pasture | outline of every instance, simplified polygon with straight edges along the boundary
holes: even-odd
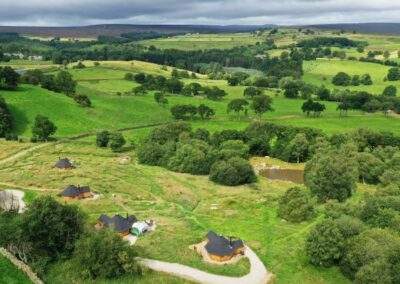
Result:
[[[150,167],[137,164],[134,152],[113,153],[108,149],[95,148],[93,136],[81,140],[57,144],[51,144],[12,163],[0,166],[0,180],[6,184],[29,189],[38,195],[47,194],[57,197],[57,193],[68,184],[89,184],[94,191],[101,193],[101,198],[97,200],[74,201],[86,214],[91,227],[101,213],[116,214],[134,214],[140,219],[154,219],[158,226],[155,232],[140,238],[136,245],[142,256],[172,262],[177,262],[211,272],[227,275],[244,275],[248,269],[248,262],[243,260],[236,265],[217,267],[204,264],[196,253],[189,249],[189,245],[200,242],[208,230],[212,229],[227,235],[240,236],[252,247],[271,271],[278,275],[276,283],[290,283],[294,282],[309,283],[349,283],[336,269],[318,269],[309,264],[304,254],[304,238],[309,230],[321,217],[299,224],[292,224],[277,218],[277,199],[285,190],[294,185],[289,182],[269,181],[261,176],[256,184],[233,188],[217,185],[209,181],[207,177],[175,173],[156,167]],[[52,283],[65,283],[66,279],[79,281],[70,269],[70,263],[64,262],[53,267],[46,277],[46,281]],[[71,171],[61,171],[51,168],[58,157],[69,157],[75,161],[77,168]],[[142,283],[149,283],[149,279],[166,283],[176,283],[164,275],[147,272]],[[129,155],[133,161],[126,166],[119,163],[120,158]],[[129,131],[124,134],[131,140],[138,135],[135,131]],[[107,283],[134,283],[129,278]],[[360,185],[359,194],[372,190]],[[12,146],[15,142],[0,142],[0,145],[4,144]],[[286,164],[288,168],[303,166]],[[263,162],[255,158],[254,163]]]

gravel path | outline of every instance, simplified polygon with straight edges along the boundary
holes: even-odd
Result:
[[[248,247],[246,247],[245,256],[249,259],[251,267],[249,274],[242,277],[231,277],[218,275],[209,273],[183,265],[175,263],[171,263],[147,259],[140,259],[141,264],[155,271],[162,272],[182,278],[194,282],[206,284],[264,284],[269,283],[272,279],[272,274],[268,272],[265,266],[255,253]]]

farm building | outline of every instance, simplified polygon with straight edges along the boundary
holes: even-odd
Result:
[[[231,238],[227,238],[221,235],[217,235],[215,232],[211,231],[207,233],[207,244],[205,245],[205,249],[212,260],[219,262],[225,262],[230,260],[234,257],[238,255],[243,255],[245,250],[244,244],[242,240],[234,240]]]
[[[66,158],[62,158],[64,159],[59,159],[59,160],[55,165],[56,168],[61,169],[73,169],[74,167],[70,160]]]
[[[99,228],[110,228],[112,229],[122,236],[130,235],[129,234],[133,224],[137,222],[137,218],[135,216],[131,215],[132,216],[123,217],[119,215],[115,215],[114,217],[110,217],[104,214],[102,214],[99,218],[96,227]]]
[[[93,197],[93,195],[89,187],[87,186],[80,187],[80,186],[69,185],[69,186],[62,191],[59,195],[65,199],[65,200],[80,199],[89,198]]]

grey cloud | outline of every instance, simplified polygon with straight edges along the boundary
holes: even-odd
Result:
[[[290,0],[163,0],[29,0],[0,0],[0,24],[25,25],[80,25],[100,23],[126,23],[147,24],[151,23],[188,24],[265,24],[269,23],[284,24],[303,24],[337,22],[400,22],[400,2],[391,0]]]

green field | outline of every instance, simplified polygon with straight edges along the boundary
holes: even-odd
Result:
[[[400,82],[385,82],[384,79],[387,74],[390,67],[373,63],[346,60],[332,59],[319,59],[315,61],[305,61],[304,68],[304,75],[303,77],[304,81],[313,84],[318,85],[322,84],[332,89],[347,89],[361,91],[365,91],[376,94],[381,94],[387,85],[395,85],[398,89],[400,86]],[[351,76],[354,75],[362,75],[367,73],[371,75],[374,84],[370,86],[359,86],[339,87],[332,84],[332,78],[339,72],[345,72]]]
[[[143,44],[149,46],[154,46],[158,48],[165,49],[199,50],[208,49],[227,49],[240,46],[252,45],[263,40],[247,33],[242,34],[191,34],[166,38],[147,40],[140,42]]]
[[[2,256],[0,256],[0,283],[3,284],[28,284],[32,283],[29,279],[23,272],[19,270],[7,259]]]
[[[267,180],[261,176],[255,184],[231,188],[219,185],[209,181],[207,176],[196,176],[172,172],[163,168],[146,166],[138,164],[134,147],[155,125],[173,121],[169,108],[176,104],[208,105],[216,111],[215,118],[205,121],[199,120],[189,121],[193,128],[206,128],[212,132],[227,129],[244,129],[257,118],[251,111],[248,117],[239,117],[227,113],[227,105],[232,99],[243,98],[244,86],[229,86],[226,80],[210,80],[204,75],[197,74],[198,79],[181,79],[185,83],[197,82],[204,86],[218,86],[229,94],[220,101],[212,101],[202,97],[189,97],[167,94],[169,105],[163,108],[154,101],[153,92],[140,96],[134,96],[131,91],[139,84],[123,79],[127,72],[169,76],[173,68],[140,61],[100,61],[98,67],[91,61],[84,61],[85,69],[73,69],[74,63],[66,67],[77,82],[77,93],[87,95],[92,103],[92,108],[81,108],[72,98],[31,85],[21,84],[16,91],[1,91],[0,95],[7,101],[15,118],[15,130],[26,142],[31,136],[31,130],[35,116],[39,114],[49,117],[57,127],[56,138],[64,138],[87,134],[79,139],[59,139],[57,143],[50,143],[11,162],[0,164],[0,189],[17,188],[26,191],[25,201],[29,204],[36,196],[49,195],[56,197],[58,193],[69,184],[87,185],[102,195],[100,199],[75,202],[87,215],[89,228],[93,227],[100,214],[134,214],[140,219],[155,219],[158,230],[138,239],[136,246],[141,257],[179,263],[221,275],[242,276],[248,272],[249,264],[245,259],[232,266],[209,266],[188,246],[201,242],[209,229],[225,235],[240,237],[253,249],[276,278],[276,283],[351,283],[337,268],[319,268],[310,264],[304,252],[304,240],[312,227],[323,218],[323,204],[317,208],[317,216],[310,221],[294,225],[277,217],[277,203],[280,196],[294,184],[288,182]],[[321,117],[306,117],[301,110],[303,99],[287,99],[279,91],[269,90],[265,92],[272,97],[274,111],[263,115],[262,120],[283,125],[318,128],[327,134],[347,132],[360,128],[392,132],[400,136],[400,118],[397,114],[386,117],[383,113],[368,114],[358,111],[350,111],[347,116],[340,116],[335,102],[323,102],[327,108]],[[366,91],[379,95],[387,85],[393,84],[400,88],[400,83],[384,82],[389,67],[377,64],[356,61],[319,59],[304,62],[304,81],[316,85],[324,85],[331,89],[342,89],[331,84],[332,77],[342,71],[352,75],[370,74],[374,82],[372,86],[347,87],[352,90]],[[223,49],[252,44],[265,40],[266,34],[259,36],[244,33],[238,34],[200,35],[196,34],[144,41],[142,43],[149,46],[190,50],[217,48]],[[369,41],[369,45],[364,53],[359,53],[354,49],[346,49],[347,55],[364,56],[370,50],[390,50],[394,54],[400,47],[400,38],[352,34],[344,34],[350,38]],[[101,130],[121,130],[128,142],[123,152],[117,153],[96,147],[94,134]],[[69,261],[60,261],[52,266],[43,279],[46,283],[94,283],[80,280]],[[128,276],[113,280],[100,280],[95,283],[188,283],[184,280],[145,270],[143,278],[135,279]],[[312,37],[290,29],[283,29],[273,36],[281,49],[270,51],[270,55],[278,55],[296,40]],[[29,283],[24,275],[0,257],[0,283]],[[0,141],[0,160],[30,148],[36,144]],[[6,64],[18,69],[42,68],[54,72],[60,67],[49,62],[14,60]],[[253,165],[265,163],[289,169],[303,169],[305,164],[292,164],[264,157],[250,160]],[[59,171],[52,167],[59,157],[68,157],[78,165],[73,171]],[[358,184],[358,189],[351,202],[375,191],[375,187]],[[261,76],[260,71],[240,68],[227,68],[228,72],[245,71],[254,76]],[[317,35],[335,35],[330,32],[317,32]],[[130,164],[120,163],[129,156]]]
[[[254,185],[233,188],[216,185],[205,177],[174,173],[161,168],[138,165],[135,161],[135,153],[114,154],[107,150],[95,148],[94,137],[84,140],[49,146],[6,166],[0,166],[0,179],[2,183],[15,184],[22,188],[35,188],[38,194],[49,194],[54,196],[64,187],[69,184],[88,184],[103,195],[99,200],[76,202],[89,215],[89,221],[92,225],[101,213],[129,213],[137,215],[141,219],[155,219],[158,225],[157,231],[139,239],[137,247],[141,252],[141,256],[172,262],[177,262],[208,271],[228,275],[242,275],[247,272],[248,263],[243,261],[234,266],[213,267],[205,264],[188,246],[200,242],[208,230],[212,229],[228,235],[240,236],[253,248],[271,271],[277,275],[277,283],[349,283],[336,269],[318,269],[310,265],[304,255],[303,246],[304,238],[310,228],[319,218],[300,224],[290,224],[276,217],[276,199],[292,184],[287,182],[271,181],[262,178]],[[65,279],[74,279],[73,272],[68,269],[69,263],[58,264],[51,270],[46,279],[49,283],[67,283]],[[72,172],[57,171],[51,167],[59,156],[73,158],[79,166]],[[119,157],[130,155],[133,159],[129,165],[120,165]],[[161,281],[165,276],[151,273],[149,277]],[[139,134],[135,131],[130,131],[124,134],[131,139]],[[217,203],[218,210],[209,210]],[[114,283],[134,283],[127,280]],[[12,146],[13,142],[1,142],[8,144]],[[360,193],[367,189],[360,187]],[[142,281],[149,281],[147,275]]]

